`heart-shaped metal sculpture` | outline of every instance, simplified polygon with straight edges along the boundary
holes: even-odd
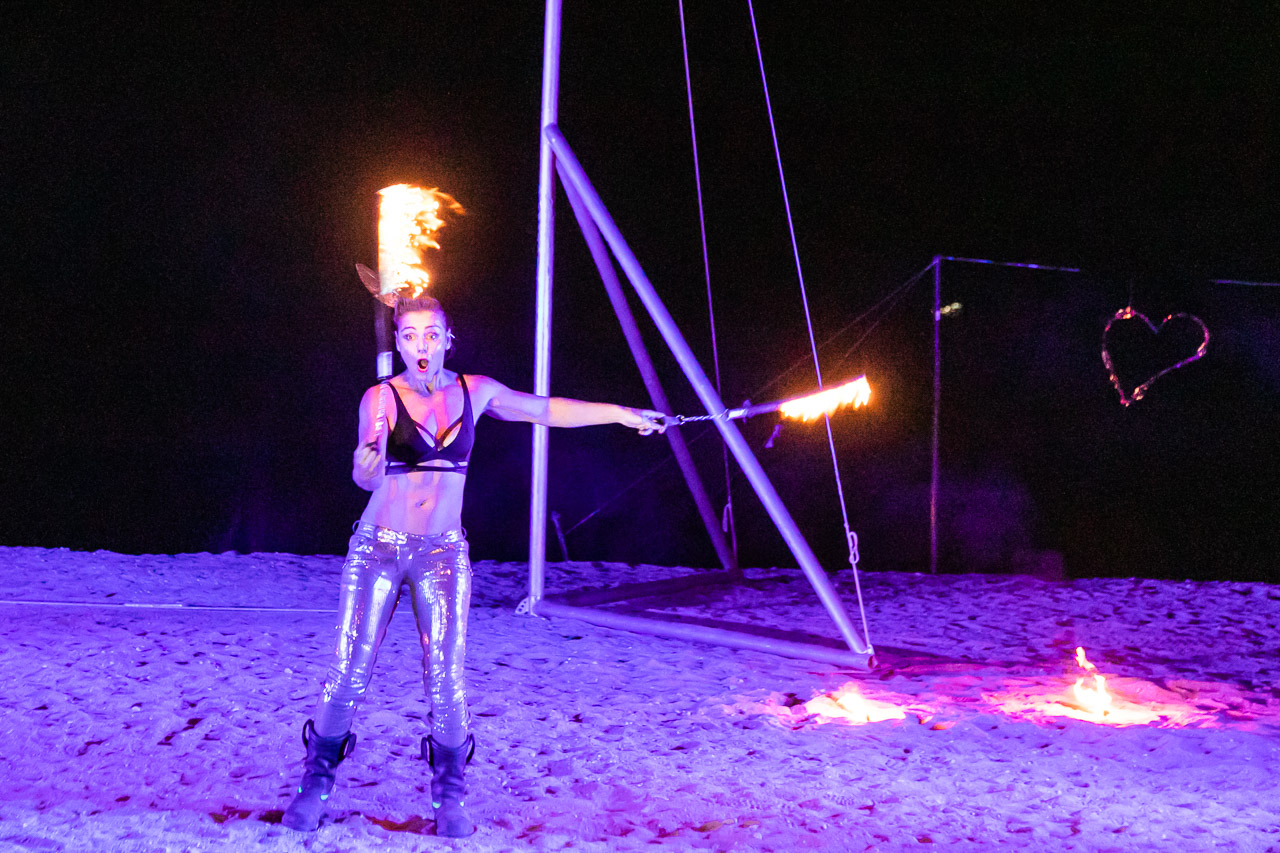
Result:
[[[1132,403],[1143,398],[1146,392],[1154,381],[1164,375],[1199,359],[1205,355],[1210,338],[1210,334],[1205,324],[1197,317],[1188,313],[1180,312],[1168,315],[1158,326],[1154,324],[1143,314],[1128,306],[1116,312],[1108,322],[1104,330],[1101,355],[1113,385],[1119,394],[1121,404],[1126,407]],[[1166,324],[1175,319],[1187,319],[1199,327],[1204,337],[1194,353],[1172,365],[1161,370],[1139,385],[1131,392],[1126,392],[1116,372],[1108,346],[1108,336],[1114,324],[1118,321],[1134,319],[1141,320],[1153,334],[1159,334]]]

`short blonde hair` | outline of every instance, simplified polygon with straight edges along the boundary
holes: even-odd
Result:
[[[394,321],[397,327],[402,316],[412,312],[425,311],[438,312],[443,318],[447,333],[452,331],[451,323],[439,300],[431,296],[424,295],[415,297],[401,296],[397,297],[394,308]]]

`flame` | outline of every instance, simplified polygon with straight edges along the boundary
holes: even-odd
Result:
[[[1109,713],[1112,705],[1112,697],[1107,691],[1105,677],[1098,673],[1096,666],[1088,660],[1082,647],[1077,647],[1075,659],[1078,665],[1088,673],[1093,673],[1094,687],[1085,687],[1085,677],[1077,678],[1073,688],[1073,693],[1080,706],[1091,713],[1101,715]]]
[[[856,408],[869,402],[871,391],[869,383],[864,375],[850,382],[803,397],[788,401],[780,406],[779,411],[782,416],[803,421],[809,421],[830,413],[845,405],[851,405]]]
[[[429,189],[398,183],[380,190],[378,270],[381,296],[388,296],[399,291],[411,297],[421,296],[430,284],[430,275],[422,263],[421,251],[427,248],[440,249],[436,236],[446,223],[440,216],[442,204],[454,213],[465,213],[464,208],[450,196],[434,188]]]
[[[1106,689],[1106,678],[1096,673],[1093,677],[1095,682],[1093,687],[1084,687],[1084,678],[1077,678],[1073,690],[1073,694],[1082,707],[1094,714],[1105,714],[1109,712],[1113,699]]]
[[[848,683],[832,694],[822,694],[803,704],[807,713],[835,719],[844,719],[853,723],[865,723],[906,718],[906,711],[897,705],[863,696],[855,683]]]
[[[1104,677],[1087,657],[1082,647],[1077,647],[1074,660],[1083,673],[1077,676],[1071,691],[1065,691],[1061,680],[1031,679],[1015,679],[1002,693],[984,694],[984,699],[994,704],[1002,712],[1017,718],[1038,720],[1047,717],[1068,717],[1092,723],[1114,726],[1153,725],[1169,727],[1202,724],[1212,718],[1174,692],[1138,678],[1120,676],[1110,679]],[[1120,686],[1108,688],[1108,681]]]

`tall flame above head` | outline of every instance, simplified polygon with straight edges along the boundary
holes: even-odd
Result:
[[[404,184],[397,184],[380,190],[378,271],[381,297],[390,297],[399,292],[409,296],[421,296],[429,286],[430,274],[423,265],[421,253],[426,248],[440,249],[436,236],[446,223],[440,214],[442,207],[460,215],[466,211],[451,196],[434,188],[430,189]]]
[[[871,392],[870,384],[864,375],[841,385],[783,403],[779,410],[782,416],[803,421],[810,421],[832,412],[845,405],[851,405],[855,408],[869,403]]]

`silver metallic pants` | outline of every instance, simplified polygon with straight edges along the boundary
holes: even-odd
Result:
[[[406,534],[361,521],[356,527],[343,568],[339,607],[340,624],[336,654],[327,676],[321,705],[315,719],[315,731],[322,737],[338,737],[349,731],[356,706],[368,687],[376,657],[403,587],[408,586],[423,649],[424,684],[431,703],[432,736],[441,745],[454,746],[464,743],[469,729],[464,671],[465,643],[472,577],[464,531],[460,529],[429,536]]]

